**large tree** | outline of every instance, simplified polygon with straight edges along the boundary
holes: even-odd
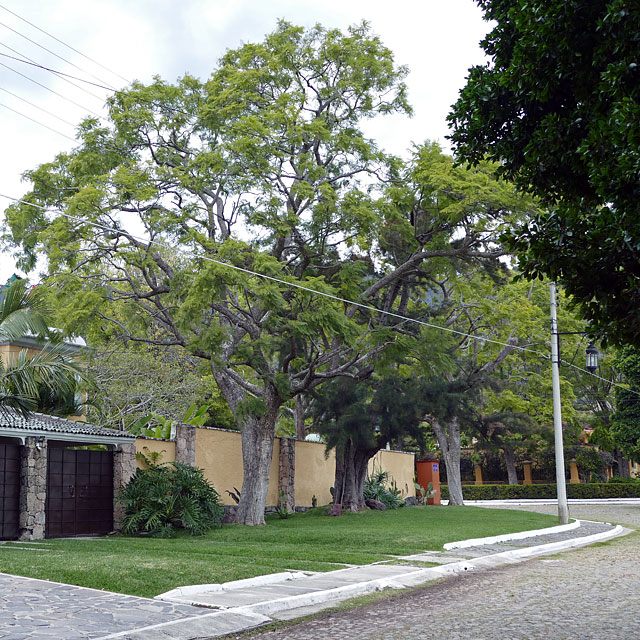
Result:
[[[500,163],[500,174],[538,197],[550,208],[513,230],[509,238],[527,276],[545,274],[564,283],[567,292],[577,300],[585,317],[592,322],[591,328],[618,343],[640,344],[640,61],[640,3],[623,0],[477,0],[487,19],[495,24],[481,44],[490,58],[487,64],[473,67],[449,118],[454,130],[451,138],[459,159],[473,165],[488,157]]]
[[[392,55],[364,24],[344,33],[318,26],[308,31],[283,23],[263,41],[228,52],[205,85],[188,76],[171,86],[158,79],[150,86],[135,85],[110,99],[110,126],[89,120],[80,126],[80,147],[27,174],[35,186],[25,201],[62,212],[46,212],[21,202],[7,212],[9,239],[23,248],[25,265],[43,251],[49,260],[50,284],[60,292],[59,306],[68,328],[94,324],[132,340],[164,347],[178,347],[209,363],[213,376],[242,430],[244,480],[237,518],[242,524],[262,524],[276,421],[282,405],[337,375],[361,380],[371,373],[373,359],[396,340],[397,328],[407,323],[337,299],[359,300],[385,311],[419,316],[428,301],[411,295],[425,277],[424,263],[483,261],[502,253],[494,239],[505,218],[530,204],[494,181],[492,165],[474,173],[458,169],[433,144],[420,148],[407,169],[381,152],[360,130],[361,121],[392,112],[407,112],[403,69],[394,66]],[[430,172],[436,168],[448,179],[440,185]],[[393,184],[384,194],[379,184]]]

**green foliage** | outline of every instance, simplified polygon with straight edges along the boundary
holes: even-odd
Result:
[[[25,348],[0,360],[0,407],[9,407],[25,415],[29,412],[41,408],[61,408],[63,398],[72,397],[76,389],[76,380],[82,379],[83,375],[71,352],[64,344],[60,336],[49,329],[45,315],[48,310],[40,289],[29,288],[25,280],[15,279],[0,294],[0,341],[13,342],[26,337],[37,340],[40,350],[31,356]]]
[[[437,491],[433,489],[433,483],[434,482],[430,481],[426,488],[422,486],[416,482],[414,484],[416,493],[416,497],[422,505],[428,505],[428,500],[434,498],[436,495]]]
[[[389,509],[396,509],[404,506],[404,501],[399,490],[387,472],[382,470],[374,471],[372,474],[368,475],[364,484],[364,498],[377,500],[383,503]]]
[[[463,485],[463,495],[465,500],[496,500],[519,499],[550,499],[557,498],[557,489],[555,484],[534,484],[530,485]],[[571,499],[602,498],[640,498],[640,483],[609,483],[596,483],[566,484],[567,497]],[[449,499],[448,486],[441,484],[441,493],[442,499]]]
[[[629,384],[629,389],[616,388],[616,411],[612,416],[609,431],[616,445],[627,457],[636,459],[640,457],[640,349],[628,346],[621,350],[616,361],[616,365]]]
[[[152,464],[146,469],[138,469],[132,479],[121,489],[117,499],[126,508],[121,528],[125,534],[147,534],[153,537],[174,537],[179,529],[183,529],[192,535],[199,535],[222,524],[223,508],[219,502],[219,495],[210,483],[204,478],[202,470],[176,462],[169,465]]]
[[[640,283],[637,266],[640,252],[640,213],[637,186],[640,176],[640,67],[637,60],[640,43],[640,4],[623,0],[549,0],[544,2],[525,0],[477,0],[487,19],[495,25],[482,44],[491,61],[486,65],[473,67],[449,118],[454,130],[452,141],[460,160],[474,164],[484,162],[486,157],[499,163],[499,173],[523,189],[537,196],[550,208],[510,232],[509,239],[527,276],[534,277],[544,274],[563,283],[569,294],[577,300],[585,316],[606,339],[620,343],[640,344],[640,321],[631,300],[637,299]]]

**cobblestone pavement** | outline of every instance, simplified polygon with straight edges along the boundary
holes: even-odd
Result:
[[[106,634],[173,620],[191,618],[205,614],[211,611],[186,605],[177,605],[146,599],[20,577],[0,573],[0,590],[2,602],[2,616],[0,620],[0,640],[69,640],[98,638]]]
[[[229,637],[262,640],[332,640],[422,640],[432,638],[451,640],[527,639],[562,640],[625,640],[638,636],[640,625],[640,533],[636,532],[607,543],[478,573],[460,575],[414,591],[369,604],[350,611],[324,614],[317,618],[288,628]],[[598,505],[570,506],[572,517],[608,521],[640,529],[640,506]],[[530,509],[555,513],[555,507],[536,507]]]

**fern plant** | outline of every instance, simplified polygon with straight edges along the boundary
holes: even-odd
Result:
[[[145,533],[154,537],[173,537],[179,529],[184,529],[192,535],[200,535],[213,528],[221,526],[223,515],[223,508],[219,501],[219,495],[212,485],[205,479],[202,470],[191,466],[175,462],[168,464],[151,464],[148,469],[139,469],[131,480],[121,489],[117,500],[125,506],[125,514],[122,524],[122,529],[125,534],[134,534]]]

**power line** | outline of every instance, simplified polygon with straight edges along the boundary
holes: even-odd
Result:
[[[169,251],[177,252],[190,257],[200,259],[256,277],[271,281],[301,290],[339,302],[412,323],[465,337],[473,340],[492,343],[501,346],[508,346],[518,351],[532,353],[549,361],[550,355],[531,349],[510,344],[482,336],[478,336],[388,311],[369,305],[346,299],[326,292],[318,291],[300,284],[292,282],[257,272],[206,256],[199,256],[155,240],[146,239],[124,231],[128,236],[137,241],[151,245],[155,245]],[[57,209],[52,209],[17,198],[0,193],[1,197],[51,213],[59,214],[71,220],[110,232],[114,231],[110,227],[69,214]],[[562,362],[568,366],[599,379],[609,382],[615,386],[639,395],[640,393],[616,383],[605,379],[578,366],[563,360]]]
[[[25,59],[19,58],[2,53],[0,53],[1,56],[47,71],[56,75],[73,79],[97,87],[110,91],[117,95],[121,95],[125,96],[129,95],[126,91],[118,90],[75,76],[35,63]],[[194,115],[179,108],[164,105],[164,108],[175,113],[179,113],[185,115],[190,118]],[[144,102],[153,106],[157,106],[155,101],[138,96],[139,101]]]
[[[25,39],[29,42],[33,44],[70,65],[83,73],[85,73],[90,76],[99,81],[108,84],[107,82],[91,73],[83,69],[77,65],[44,46],[35,41],[16,30],[4,23],[0,21],[0,25],[4,27],[17,35]]]
[[[75,128],[75,124],[72,123],[43,108],[16,94],[3,87],[0,87],[0,91],[3,91],[14,97],[47,114],[74,128]]]
[[[15,113],[20,116],[33,122],[59,135],[68,139],[77,144],[77,140],[35,119],[2,103],[0,103],[0,107],[4,107],[6,109]]]
[[[0,8],[11,14],[26,23],[69,49],[115,76],[118,77],[128,84],[132,83],[131,81],[114,71],[105,66],[58,38],[49,33],[43,29],[14,12],[5,7],[4,5],[0,4]]]
[[[67,78],[60,75],[60,79],[90,96],[102,102],[105,100],[101,97]],[[4,43],[0,42],[0,46],[2,46],[20,56],[22,58],[15,58],[16,60],[25,59],[31,62],[35,65],[39,64],[34,60],[23,53],[15,49]]]
[[[77,107],[99,118],[103,117],[92,110],[78,103],[58,92],[37,81],[5,64],[0,61],[0,66],[2,66],[17,74],[35,84],[54,94]],[[11,59],[20,60],[18,59],[0,52],[0,56],[6,57]],[[40,65],[32,65],[36,67]],[[28,62],[27,62],[27,64],[33,64]]]

